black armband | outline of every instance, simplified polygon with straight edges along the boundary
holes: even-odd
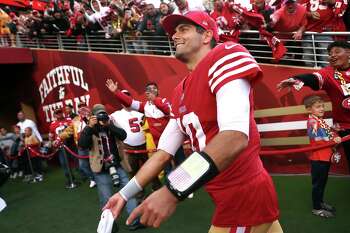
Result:
[[[166,186],[175,197],[180,201],[184,200],[187,196],[195,191],[219,174],[219,171],[215,164],[209,155],[204,152],[194,152],[179,166],[166,177]]]
[[[307,74],[302,74],[293,76],[293,78],[297,79],[303,82],[305,86],[307,86],[311,88],[311,89],[316,91],[320,89],[319,85],[319,81],[317,77],[313,74],[309,74],[311,73]]]

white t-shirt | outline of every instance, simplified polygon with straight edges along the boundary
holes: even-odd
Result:
[[[21,127],[20,128],[20,133],[23,134],[24,134],[25,128],[29,127],[33,130],[32,131],[39,141],[42,142],[42,138],[38,130],[36,125],[33,121],[29,119],[25,119],[25,120],[21,122],[21,121],[17,123],[17,126]]]
[[[126,131],[127,135],[127,137],[123,142],[131,146],[139,146],[145,144],[145,138],[144,133],[141,126],[142,119],[144,115],[144,114],[141,113],[133,110],[129,111],[125,109],[121,109],[121,110],[116,111],[110,115],[112,121],[116,126],[121,128]]]
[[[202,0],[187,0],[187,9],[180,11],[176,5],[175,4],[176,8],[174,10],[173,14],[180,14],[184,15],[185,14],[189,11],[203,11],[207,10],[205,8]]]

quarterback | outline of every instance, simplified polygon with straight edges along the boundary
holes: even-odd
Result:
[[[164,19],[163,26],[174,41],[176,49],[176,58],[187,65],[190,72],[174,90],[172,101],[172,116],[161,136],[158,146],[158,151],[146,163],[129,183],[109,200],[104,209],[110,209],[116,219],[127,200],[143,189],[161,170],[166,163],[182,144],[185,138],[190,138],[193,153],[179,166],[167,176],[166,185],[152,194],[139,205],[130,215],[127,222],[131,222],[139,216],[142,223],[149,226],[158,227],[164,221],[173,214],[178,203],[186,199],[188,195],[203,186],[211,197],[215,205],[210,233],[228,233],[232,232],[251,233],[261,233],[272,232],[271,228],[277,224],[279,228],[273,232],[283,232],[278,223],[279,212],[276,194],[272,180],[264,168],[259,157],[260,145],[260,140],[253,114],[253,91],[254,83],[262,77],[261,69],[254,59],[244,47],[237,43],[229,42],[218,45],[218,33],[215,21],[205,12],[197,11],[191,11],[183,15],[171,15]]]

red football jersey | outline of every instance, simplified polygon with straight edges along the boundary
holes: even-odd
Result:
[[[169,101],[165,98],[156,97],[153,102],[149,101],[142,102],[133,99],[129,96],[123,93],[118,89],[115,94],[119,101],[125,106],[129,107],[134,110],[139,112],[144,113],[149,125],[149,128],[154,140],[155,145],[159,145],[158,144],[159,139],[167,124],[169,120],[170,109],[171,109]]]
[[[346,129],[350,129],[350,110],[343,107],[342,104],[343,100],[347,97],[350,97],[350,95],[346,95],[341,87],[341,83],[335,76],[335,72],[334,67],[328,66],[318,71],[313,73],[318,77],[319,81],[320,88],[326,91],[332,103],[332,108],[333,118],[335,122],[340,124],[340,126]],[[341,72],[342,76],[346,82],[346,83],[350,85],[350,69]]]
[[[233,30],[236,25],[236,21],[237,13],[233,12],[235,11],[230,10],[230,7],[228,3],[225,3],[223,6],[222,12],[219,12],[214,9],[210,14],[210,15],[217,23],[219,27],[223,30]]]
[[[50,123],[49,131],[53,136],[54,141],[56,139],[57,139],[59,134],[63,132],[63,130],[67,128],[72,122],[73,121],[69,118],[66,118],[62,120],[56,120]]]
[[[174,90],[172,102],[172,112],[182,132],[189,136],[193,150],[201,151],[219,132],[217,114],[216,93],[225,85],[231,81],[237,79],[248,79],[252,84],[263,75],[260,68],[254,59],[244,47],[233,42],[227,42],[217,46],[204,58],[200,62],[196,67]],[[259,157],[260,145],[260,139],[254,118],[253,103],[253,92],[251,88],[250,97],[250,115],[249,142],[247,147],[234,161],[227,169],[223,171],[206,185],[206,189],[214,201],[217,207],[214,214],[213,223],[216,226],[222,226],[226,225],[231,226],[237,224],[254,225],[263,220],[267,222],[274,219],[278,216],[278,211],[276,198],[274,191],[273,186],[268,188],[272,197],[267,198],[266,202],[270,204],[272,208],[267,211],[266,208],[262,211],[258,210],[251,211],[251,207],[243,200],[232,200],[232,196],[237,191],[239,187],[259,177],[264,177],[265,171]],[[251,192],[242,194],[242,198],[247,197],[249,201],[261,199],[255,193]],[[231,210],[222,210],[228,207],[232,207]],[[257,188],[253,184],[252,187]],[[225,202],[224,206],[221,202]]]
[[[308,18],[308,22],[306,28],[307,31],[317,32],[332,31],[333,31],[334,21],[335,23],[335,18],[336,18],[334,14],[333,7],[330,6],[322,3],[322,0],[301,0],[300,3],[301,3],[306,7],[307,11],[312,12],[316,12],[320,14],[320,19],[316,20],[311,18]]]

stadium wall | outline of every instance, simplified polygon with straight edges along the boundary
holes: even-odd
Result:
[[[185,66],[172,57],[162,57],[142,55],[129,55],[92,52],[80,52],[49,50],[42,50],[38,49],[32,51],[34,63],[32,75],[35,85],[33,96],[37,111],[38,122],[43,132],[47,132],[49,123],[53,120],[53,109],[70,103],[76,108],[80,101],[86,102],[91,106],[96,103],[104,103],[110,113],[120,108],[119,103],[106,87],[105,82],[108,77],[118,81],[120,88],[129,90],[134,98],[144,100],[144,87],[149,81],[158,83],[162,96],[170,98],[173,89],[176,85],[188,72]],[[264,74],[264,79],[255,84],[255,114],[259,129],[261,133],[263,149],[284,149],[307,146],[308,142],[306,135],[306,121],[307,115],[302,105],[303,98],[313,93],[306,88],[299,92],[278,92],[276,86],[279,81],[298,73],[312,72],[312,69],[277,65],[261,64]],[[309,164],[306,153],[279,155],[271,156],[267,155],[262,157],[265,165],[271,173],[309,173]],[[332,168],[332,172],[338,174],[348,174],[344,160]],[[327,102],[327,113],[326,117],[331,123],[331,105]],[[328,100],[324,92],[317,92],[321,95]]]

